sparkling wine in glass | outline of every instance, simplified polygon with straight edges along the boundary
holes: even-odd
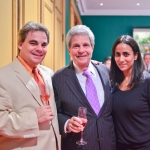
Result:
[[[45,83],[45,87],[44,88],[45,92],[44,93],[46,94],[42,94],[41,92],[40,97],[44,105],[50,105],[49,102],[50,96],[48,87],[47,83]]]
[[[78,110],[78,117],[81,118],[81,119],[83,123],[82,122],[83,127],[85,127],[87,123],[87,118],[86,114],[87,112],[87,108],[85,107],[79,107]],[[81,136],[80,140],[75,143],[79,145],[83,145],[87,144],[87,142],[83,140],[83,131],[81,131]]]

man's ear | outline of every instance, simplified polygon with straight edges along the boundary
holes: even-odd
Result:
[[[92,49],[94,50],[94,45],[92,45]]]
[[[18,42],[18,47],[21,51],[22,47],[22,42]]]
[[[68,47],[68,52],[70,55],[70,49]]]

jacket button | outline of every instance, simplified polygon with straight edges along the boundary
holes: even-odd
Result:
[[[100,142],[100,138],[98,138],[97,141]]]

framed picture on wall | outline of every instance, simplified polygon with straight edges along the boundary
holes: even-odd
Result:
[[[150,54],[150,27],[134,27],[133,30],[133,37],[137,42],[140,48],[140,50],[142,54],[147,53],[149,52]]]

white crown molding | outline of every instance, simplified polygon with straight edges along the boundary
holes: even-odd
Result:
[[[129,8],[131,7],[124,6],[124,7],[120,5],[121,8],[122,8],[124,9],[117,8],[118,9],[115,9],[113,8],[114,4],[111,9],[105,9],[105,7],[102,8],[104,9],[100,9],[94,8],[94,3],[92,6],[88,6],[91,8],[87,8],[87,3],[90,3],[91,4],[96,2],[93,0],[77,0],[77,5],[79,9],[80,13],[81,16],[85,16],[89,15],[88,16],[92,15],[97,16],[105,16],[103,15],[109,16],[107,15],[112,16],[150,16],[150,8],[148,9],[149,8],[144,9],[139,9],[139,7],[135,5],[133,9]],[[130,2],[128,3],[131,3],[131,0],[126,0]],[[112,1],[108,0],[110,3],[114,1]],[[145,3],[146,7],[148,6]],[[150,0],[146,0],[147,2]],[[106,3],[107,0],[105,0]],[[143,8],[143,6],[141,7]]]

